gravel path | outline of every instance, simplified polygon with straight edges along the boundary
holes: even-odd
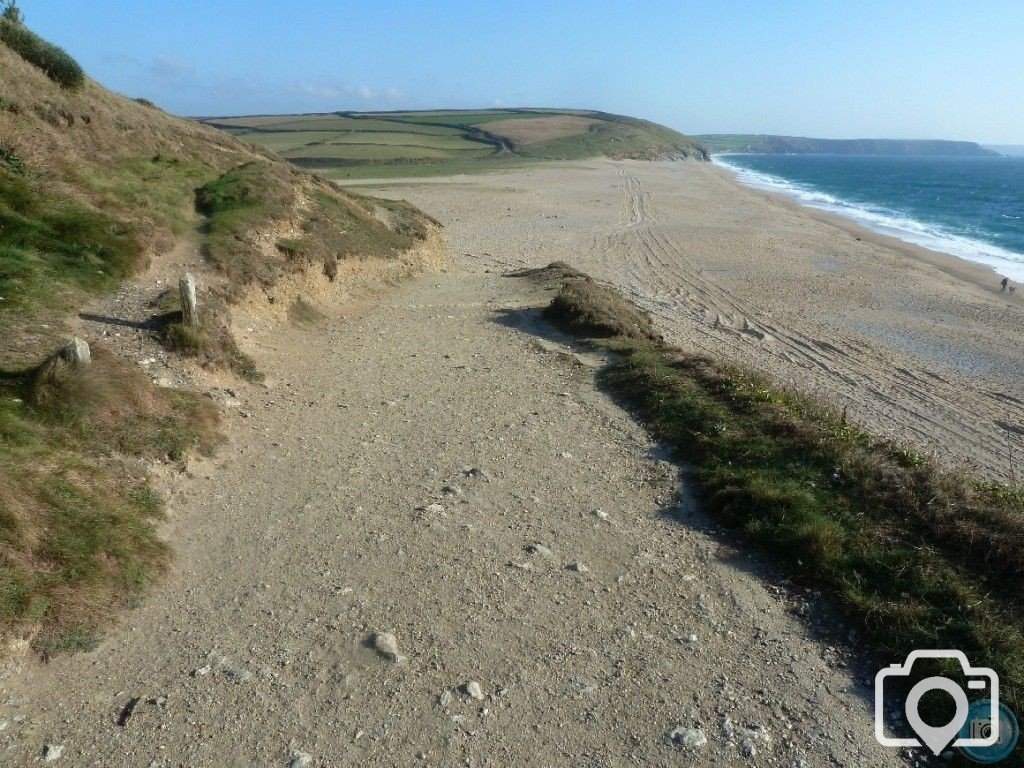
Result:
[[[632,420],[594,387],[592,360],[539,333],[533,309],[547,299],[535,286],[471,266],[462,271],[422,277],[309,330],[285,324],[251,345],[269,386],[238,390],[241,405],[228,411],[229,442],[215,460],[163,480],[171,501],[166,534],[178,553],[173,574],[92,653],[54,659],[0,679],[0,764],[87,766],[562,766],[691,765],[882,766],[898,764],[898,756],[874,743],[868,700],[839,652],[810,637],[813,625],[792,617],[793,601],[767,583],[755,563],[726,546],[680,498],[680,480]]]

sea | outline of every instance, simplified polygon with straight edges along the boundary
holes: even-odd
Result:
[[[873,156],[726,154],[713,157],[716,163],[734,171],[741,182],[754,187],[784,193],[804,205],[845,216],[874,231],[991,267],[995,283],[1005,275],[1013,282],[1024,284],[1024,157],[907,157]]]

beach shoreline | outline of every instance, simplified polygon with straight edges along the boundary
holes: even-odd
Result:
[[[926,247],[895,235],[889,235],[875,230],[854,218],[805,203],[781,190],[773,190],[743,182],[736,170],[729,166],[711,162],[711,166],[724,174],[733,183],[762,194],[779,205],[794,206],[816,220],[825,223],[830,223],[847,232],[897,251],[901,251],[913,258],[923,260],[956,278],[972,283],[981,288],[990,288],[994,283],[997,287],[1003,276],[996,267],[949,252]],[[1024,303],[1024,297],[1015,293],[1007,298]]]
[[[837,228],[844,232],[926,263],[957,279],[971,284],[984,290],[988,290],[995,286],[997,291],[1001,276],[991,267],[954,254],[927,248],[895,236],[877,232],[851,218],[832,212],[804,204],[783,192],[769,190],[744,184],[731,169],[715,164],[710,165],[731,182],[760,195],[774,204],[795,209],[814,220]],[[1006,294],[1007,300],[1024,306],[1024,295]]]
[[[468,268],[512,269],[563,260],[616,287],[649,312],[668,339],[684,348],[746,366],[848,413],[852,420],[880,436],[933,455],[948,465],[1007,482],[1024,475],[1024,382],[1024,295],[1000,293],[997,276],[984,266],[871,231],[852,220],[805,206],[782,194],[748,187],[712,163],[605,161],[561,163],[504,173],[393,181],[358,187],[382,196],[406,198],[442,222],[458,262]]]

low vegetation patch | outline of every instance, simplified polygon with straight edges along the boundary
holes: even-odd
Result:
[[[83,204],[45,189],[39,181],[16,172],[0,163],[0,298],[0,327],[4,337],[0,345],[0,359],[10,360],[20,357],[14,345],[33,336],[27,329],[37,325],[43,314],[66,312],[85,296],[110,289],[142,263],[143,251],[135,228]],[[34,354],[34,346],[27,353]]]
[[[1004,701],[1019,711],[1024,687],[1024,604],[1020,588],[1024,574],[1024,491],[944,470],[924,456],[862,432],[825,406],[778,387],[750,371],[669,346],[649,333],[650,324],[636,321],[638,311],[616,292],[575,274],[567,276],[546,315],[564,329],[619,354],[600,375],[601,383],[634,409],[655,436],[670,445],[691,468],[693,481],[709,514],[737,535],[762,549],[795,581],[832,594],[873,645],[895,662],[916,648],[959,648],[977,665],[992,666],[1001,676]],[[546,277],[559,276],[553,264]],[[937,674],[935,667],[914,672]]]
[[[545,317],[576,335],[586,337],[621,337],[636,340],[655,341],[660,338],[656,333],[649,317],[616,292],[607,290],[585,275],[571,275],[566,278],[562,288],[545,312]]]
[[[254,382],[262,380],[262,376],[251,358],[239,349],[229,329],[214,316],[207,313],[197,328],[178,321],[169,322],[162,330],[162,339],[167,348],[184,356],[196,358],[203,366],[230,370],[247,381]]]
[[[196,193],[196,207],[206,218],[205,246],[207,255],[228,278],[234,292],[253,282],[272,284],[281,273],[280,262],[254,246],[247,236],[255,230],[268,228],[273,221],[287,216],[294,202],[295,189],[288,168],[266,162],[253,161],[233,169],[198,189]]]
[[[161,515],[161,501],[149,484],[138,459],[180,460],[189,450],[209,451],[215,443],[216,411],[212,403],[183,391],[155,388],[141,371],[100,348],[94,348],[92,364],[75,366],[53,358],[34,370],[5,375],[0,385],[0,640],[29,632],[37,649],[45,654],[87,647],[116,607],[129,605],[166,566],[168,553],[153,527]]]
[[[79,90],[85,83],[85,75],[79,64],[63,49],[45,40],[24,26],[20,12],[14,2],[8,2],[0,15],[0,41],[17,53],[21,57],[41,70],[52,80],[64,88],[70,90]]]
[[[339,261],[352,258],[394,258],[428,235],[428,219],[405,201],[383,200],[343,193],[319,178],[301,175],[285,166],[253,161],[234,169],[199,189],[196,196],[197,209],[207,217],[205,245],[208,257],[227,275],[229,281],[228,298],[237,298],[246,287],[253,284],[271,286],[283,275],[318,264],[329,278],[334,279]],[[253,241],[253,233],[272,231],[281,225],[297,231],[295,235],[275,239],[271,248]],[[304,195],[301,205],[296,205],[296,194]]]
[[[16,150],[11,146],[4,142],[0,142],[0,163],[7,168],[5,169],[18,175],[25,175],[26,170],[24,164]]]

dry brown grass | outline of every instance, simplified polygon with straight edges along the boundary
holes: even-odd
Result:
[[[199,396],[176,390],[154,388],[141,371],[100,347],[94,347],[92,364],[76,366],[54,358],[0,388],[0,640],[28,634],[43,654],[83,647],[118,607],[133,601],[165,567],[169,552],[154,531],[163,504],[148,483],[142,458],[179,461],[190,451],[210,452],[217,441],[217,412],[213,404]]]

